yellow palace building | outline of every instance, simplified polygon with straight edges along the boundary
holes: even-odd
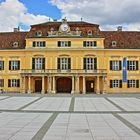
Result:
[[[70,22],[65,19],[60,22],[54,21],[50,21],[42,24],[32,25],[29,32],[22,32],[18,29],[14,29],[14,32],[6,32],[0,33],[0,90],[4,92],[38,93],[46,94],[48,93],[53,94],[60,93],[81,94],[96,93],[94,94],[113,93],[136,93],[140,91],[140,32],[129,31],[122,31],[121,26],[115,31],[102,31],[99,29],[99,25],[80,21]]]

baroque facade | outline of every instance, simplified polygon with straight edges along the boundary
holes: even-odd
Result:
[[[48,22],[31,26],[30,32],[22,32],[17,29],[13,32],[8,32],[0,33],[0,87],[1,91],[8,92],[35,93],[69,93],[74,94],[76,93],[81,94],[94,93],[98,94],[107,93],[115,93],[133,92],[135,93],[140,91],[140,32],[134,32],[122,31],[121,26],[115,31],[102,31],[99,29],[99,25],[81,21],[69,22],[65,19],[60,22]]]

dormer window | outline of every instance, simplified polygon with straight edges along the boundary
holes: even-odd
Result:
[[[93,34],[92,30],[89,30],[87,33],[88,35],[92,35]]]
[[[14,48],[16,48],[20,45],[19,44],[18,42],[14,42],[13,45]]]
[[[117,45],[117,41],[112,41],[112,47],[116,47]]]
[[[37,37],[41,37],[42,36],[42,32],[41,31],[37,31],[36,34]]]

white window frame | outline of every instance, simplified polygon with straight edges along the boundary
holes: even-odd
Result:
[[[112,80],[112,87],[115,88],[119,88],[120,81],[115,79],[116,80]]]
[[[35,58],[35,70],[42,70],[43,68],[43,58]]]
[[[46,47],[43,45],[45,41],[35,41],[35,46],[33,47]]]
[[[129,67],[128,65],[129,69],[130,70],[136,70],[136,61],[134,60],[128,60],[129,62]]]
[[[94,58],[86,58],[86,70],[94,70]]]
[[[60,41],[60,45],[61,43],[60,47],[70,47],[68,45],[70,44],[68,42],[70,41]]]
[[[10,79],[10,87],[18,87],[18,79]]]
[[[95,41],[84,41],[86,42],[86,46],[84,47],[96,47],[98,46],[94,46],[94,42],[98,43]]]
[[[65,58],[60,58],[60,69],[63,70],[68,70],[68,64],[69,66],[68,61],[69,58],[63,57]]]
[[[11,63],[11,70],[18,70],[18,66],[19,68],[18,64],[19,64],[17,60],[15,61],[12,60]]]
[[[136,88],[136,80],[129,80],[129,88]]]
[[[115,71],[120,70],[119,63],[120,60],[112,60],[112,70],[117,70]]]

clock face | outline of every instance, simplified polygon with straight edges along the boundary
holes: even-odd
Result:
[[[62,31],[66,32],[66,30],[67,32],[69,28],[67,24],[62,24],[60,27]]]

